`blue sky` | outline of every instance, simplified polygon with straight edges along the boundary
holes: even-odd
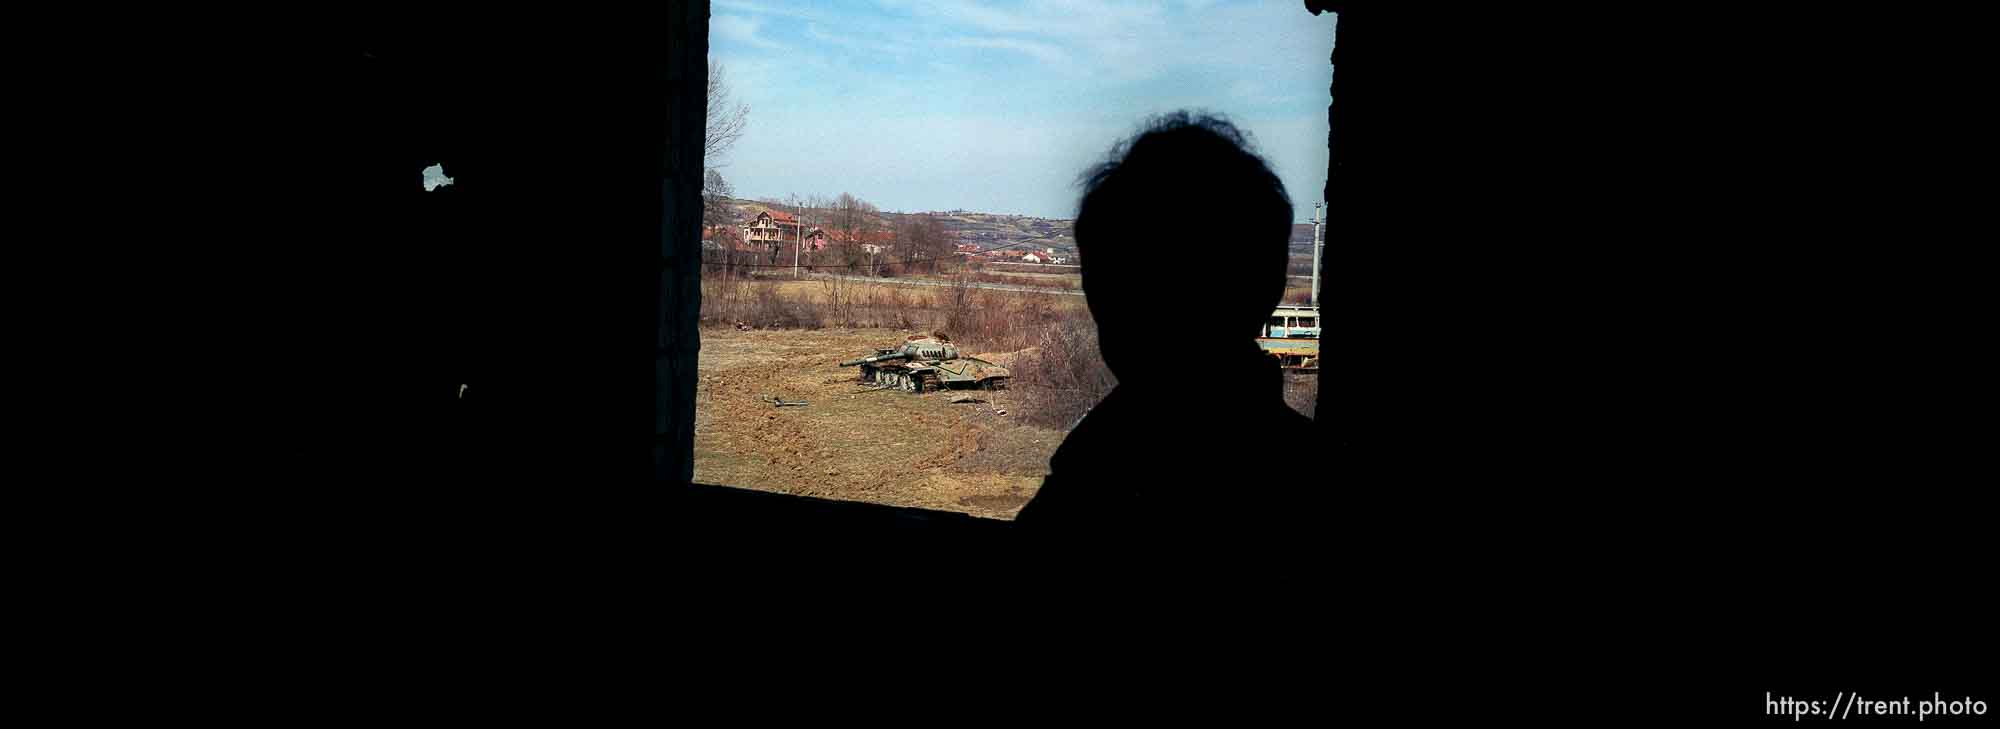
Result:
[[[961,209],[1071,218],[1077,197],[1075,178],[1150,114],[1188,107],[1222,112],[1248,132],[1291,192],[1297,218],[1307,219],[1325,184],[1328,88],[1335,16],[1312,16],[1298,0],[1239,2],[1154,0],[1143,2],[892,0],[785,2],[778,0],[712,0],[710,60],[723,66],[736,100],[750,106],[748,127],[734,150],[711,162],[745,198],[849,192],[892,212]]]

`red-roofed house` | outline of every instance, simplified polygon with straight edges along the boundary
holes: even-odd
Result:
[[[819,251],[825,249],[828,244],[832,242],[833,236],[823,229],[816,227],[805,234],[806,246],[808,250]]]
[[[789,240],[795,241],[799,238],[801,226],[796,216],[780,211],[766,210],[760,212],[750,223],[742,229],[745,241],[755,244],[773,245]]]

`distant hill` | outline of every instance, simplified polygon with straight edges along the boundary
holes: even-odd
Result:
[[[1073,220],[955,210],[929,212],[939,218],[947,234],[960,242],[978,245],[982,251],[1024,241],[1015,248],[1053,248],[1058,251],[1075,253]],[[754,216],[758,210],[768,209],[800,214],[801,210],[782,204],[731,198],[730,203],[740,221]],[[1290,242],[1292,250],[1310,252],[1313,239],[1313,224],[1297,223],[1292,226]],[[886,229],[894,229],[908,213],[883,212],[872,216],[872,222]]]
[[[978,245],[982,250],[996,248],[1023,241],[1017,248],[1050,248],[1074,252],[1073,220],[1053,219],[961,211],[935,212],[948,233],[967,243]]]
[[[1310,223],[1295,223],[1292,227],[1292,231],[1290,241],[1294,246],[1301,245],[1309,245],[1313,242],[1314,230],[1314,225]]]

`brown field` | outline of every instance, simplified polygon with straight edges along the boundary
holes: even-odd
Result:
[[[749,282],[705,280],[697,410],[695,478],[701,482],[812,496],[964,512],[983,517],[1010,519],[1033,496],[1047,470],[1047,461],[1071,426],[1115,384],[1096,351],[1096,332],[1081,297],[1002,291],[809,280]],[[948,332],[964,353],[1014,368],[1013,388],[978,395],[985,402],[951,403],[956,391],[917,394],[866,388],[857,382],[858,369],[836,364],[892,345],[911,333]],[[1285,399],[1297,410],[1312,416],[1315,378],[1288,375]],[[778,407],[762,399],[772,396],[809,405]]]
[[[984,270],[964,272],[968,279],[977,282],[1071,290],[1081,290],[1081,275],[1076,273],[1020,272],[1006,270],[988,265]],[[907,277],[936,281],[953,281],[953,274],[918,274]]]
[[[796,331],[744,331],[717,329],[703,332],[697,407],[695,478],[701,482],[813,496],[965,512],[982,517],[1011,518],[1035,492],[1064,431],[1023,424],[1012,392],[978,393],[990,402],[953,404],[951,391],[920,394],[868,389],[856,382],[857,369],[835,364],[890,344],[911,332],[883,329]],[[766,394],[809,405],[778,407],[758,400]]]
[[[766,287],[795,303],[816,308],[838,307],[842,302],[853,308],[893,308],[906,310],[920,319],[950,308],[953,290],[947,287],[914,285],[910,282],[943,283],[951,279],[940,276],[910,276],[903,279],[885,279],[880,282],[832,281],[821,279],[793,279],[775,276],[766,281],[742,281],[704,280],[704,314],[719,314],[737,299],[749,299]],[[1003,309],[1018,308],[1019,304],[1034,300],[1050,310],[1087,316],[1082,297],[974,290],[968,294],[973,304],[988,307],[998,305]],[[720,306],[710,306],[710,300],[719,302]]]

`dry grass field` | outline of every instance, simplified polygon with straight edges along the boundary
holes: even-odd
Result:
[[[975,289],[821,280],[775,281],[705,280],[697,410],[695,478],[701,482],[829,498],[956,511],[989,518],[1010,518],[1035,494],[1051,456],[1069,428],[1116,383],[1095,351],[1096,332],[1082,297]],[[1012,387],[996,392],[943,391],[919,394],[869,388],[857,382],[858,369],[837,364],[896,344],[909,334],[946,332],[964,353],[1014,369]],[[1288,375],[1285,399],[1297,410],[1312,415],[1315,378]],[[776,406],[768,398],[807,402],[802,406]],[[960,394],[977,395],[977,402],[952,402]]]
[[[1009,518],[1034,494],[1064,431],[1025,424],[1012,392],[975,393],[983,402],[952,403],[953,391],[918,394],[867,388],[856,381],[857,369],[835,364],[897,341],[910,332],[890,329],[787,331],[727,330],[704,332],[697,406],[695,477],[697,481],[806,495],[966,512],[978,516]],[[777,407],[762,400],[768,395],[808,405]],[[978,353],[983,359],[1009,361],[1012,353]]]

